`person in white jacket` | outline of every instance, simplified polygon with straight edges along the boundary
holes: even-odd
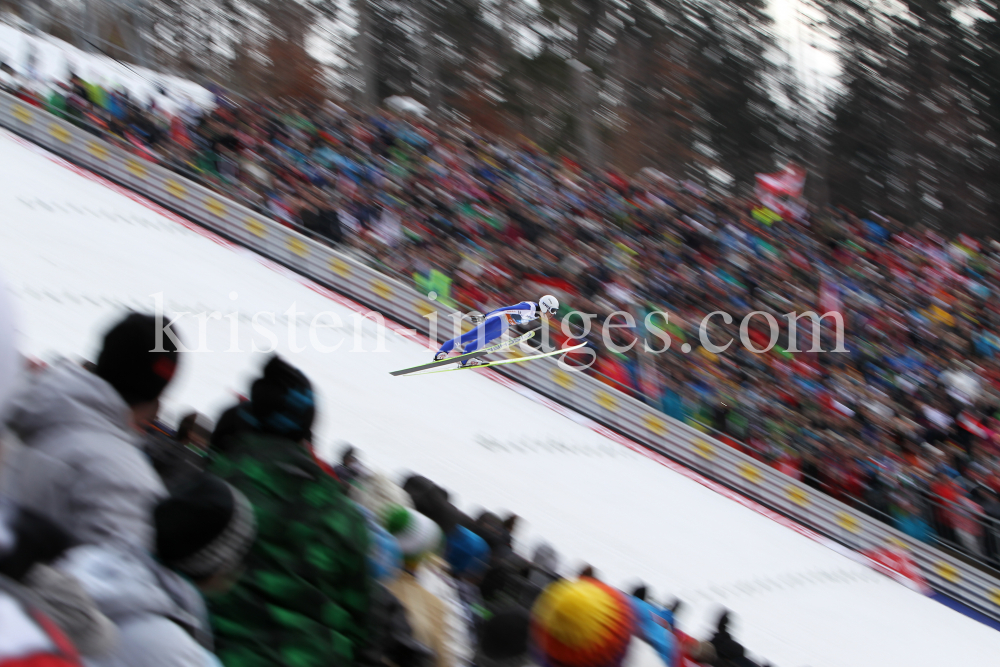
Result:
[[[156,559],[137,548],[114,545],[84,545],[73,549],[55,566],[76,578],[104,615],[111,619],[118,628],[118,642],[109,656],[86,661],[87,667],[219,667],[220,663],[212,652],[212,638],[205,604],[200,592],[218,591],[234,581],[243,559],[253,544],[256,526],[253,508],[243,494],[213,475],[204,473],[179,489],[155,508]]]
[[[142,427],[157,414],[159,396],[174,375],[179,354],[167,335],[157,342],[157,324],[153,317],[131,313],[108,333],[93,373],[68,360],[44,371],[13,400],[5,422],[24,445],[8,449],[2,462],[0,487],[12,500],[47,516],[81,543],[131,545],[147,551],[152,549],[153,533],[150,518],[153,505],[167,493],[162,482],[139,447]],[[151,352],[160,342],[163,352]]]
[[[118,629],[118,639],[109,655],[88,660],[88,667],[152,667],[156,665],[213,666],[205,607],[196,589],[180,577],[164,568],[138,549],[103,545],[84,545],[73,549],[56,566],[78,581],[103,614],[113,621]]]

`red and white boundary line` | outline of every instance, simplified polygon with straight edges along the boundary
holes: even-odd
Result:
[[[598,434],[627,448],[795,532],[894,579],[912,590],[928,595],[932,592],[914,568],[905,561],[897,567],[893,559],[877,558],[850,549],[704,476],[605,427],[582,414],[569,409],[513,380],[490,369],[481,369],[478,373],[557,413],[586,427]],[[59,157],[40,146],[0,128],[4,136],[15,142],[84,178],[99,184],[200,235],[222,246],[251,258],[275,272],[356,313],[363,315],[375,312],[356,302],[235,243],[229,241],[133,191]],[[395,322],[382,314],[387,328],[396,333],[418,341],[430,349],[436,349],[438,345],[422,334]]]

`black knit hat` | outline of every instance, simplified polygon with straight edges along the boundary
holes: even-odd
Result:
[[[154,510],[157,555],[165,565],[194,579],[203,579],[222,572],[235,569],[252,545],[256,534],[256,523],[252,506],[243,494],[217,477],[207,473],[202,473],[178,489],[168,498],[160,502]]]
[[[249,411],[250,422],[253,427],[263,432],[284,436],[294,440],[311,439],[311,430],[315,415],[315,399],[311,383],[301,371],[275,356],[265,366],[262,377],[252,384]]]
[[[96,366],[95,373],[114,387],[128,405],[134,405],[157,399],[174,375],[179,357],[177,348],[166,333],[161,335],[161,340],[157,342],[157,323],[154,317],[132,312],[106,334]],[[156,352],[157,344],[162,345]]]

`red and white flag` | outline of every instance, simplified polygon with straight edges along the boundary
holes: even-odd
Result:
[[[961,427],[975,436],[979,438],[987,438],[990,434],[981,423],[975,419],[967,412],[963,410],[958,417],[958,422]]]
[[[782,171],[768,174],[756,174],[756,196],[762,205],[787,218],[799,219],[805,214],[805,208],[795,201],[802,196],[807,173],[802,167],[790,162]]]
[[[762,191],[778,196],[785,196],[795,198],[801,197],[806,179],[806,173],[803,168],[793,163],[789,163],[782,171],[770,174],[756,174],[758,191]]]

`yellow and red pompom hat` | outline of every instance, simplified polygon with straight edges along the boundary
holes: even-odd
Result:
[[[635,624],[634,611],[622,593],[592,578],[582,578],[577,581],[558,581],[548,586],[536,602],[532,611],[531,633],[537,660],[547,667],[616,667],[621,664],[628,650]]]

